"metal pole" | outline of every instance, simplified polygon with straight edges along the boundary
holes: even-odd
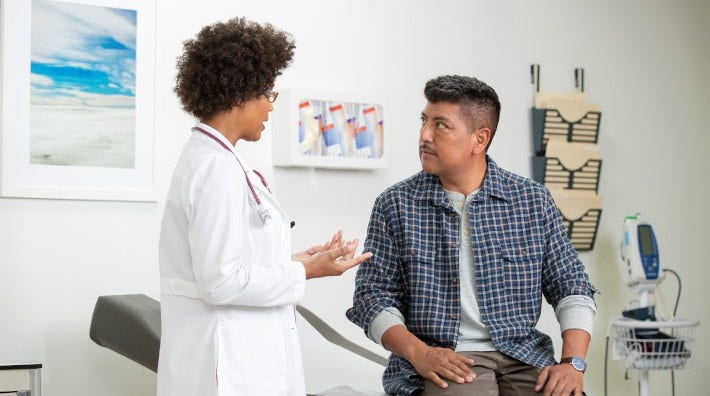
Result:
[[[41,396],[41,368],[30,369],[30,396]]]
[[[639,386],[639,396],[648,396],[648,386],[649,374],[648,370],[639,370],[639,380],[638,378]]]
[[[535,92],[539,92],[540,90],[540,65],[538,64],[531,64],[530,67],[531,78],[531,82],[534,86],[535,90]]]
[[[584,68],[579,67],[574,69],[575,85],[578,88],[579,92],[585,92],[584,80],[585,80],[584,72]]]

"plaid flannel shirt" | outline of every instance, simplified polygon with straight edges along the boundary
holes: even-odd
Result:
[[[562,298],[571,295],[593,296],[596,291],[584,270],[584,266],[566,235],[559,212],[548,190],[537,183],[499,168],[492,159],[487,158],[487,171],[483,185],[471,204],[469,212],[476,281],[476,290],[481,316],[497,349],[505,354],[538,368],[555,364],[553,346],[550,337],[535,329],[541,310],[542,296],[555,307]],[[347,318],[368,332],[370,323],[384,309],[391,306],[403,313],[408,330],[428,345],[455,349],[460,321],[459,262],[459,218],[436,175],[421,172],[390,187],[375,200],[364,248],[375,255],[360,266],[357,272],[353,307],[347,311]],[[422,387],[422,379],[408,361],[392,353],[383,377],[384,388],[389,394],[410,395]]]

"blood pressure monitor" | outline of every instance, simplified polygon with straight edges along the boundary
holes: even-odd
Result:
[[[624,263],[622,271],[627,285],[633,285],[641,283],[657,283],[661,272],[661,268],[659,259],[658,246],[652,226],[647,222],[642,219],[640,215],[634,216],[627,216],[624,222],[623,232],[624,234],[621,249],[621,255]]]

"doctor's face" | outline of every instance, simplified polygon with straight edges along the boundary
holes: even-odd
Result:
[[[258,141],[261,137],[262,132],[265,128],[264,123],[268,121],[269,117],[269,113],[273,110],[272,99],[275,100],[275,97],[270,92],[264,95],[261,95],[244,103],[240,109],[242,114],[239,120],[239,126],[242,131],[241,137],[247,141]]]

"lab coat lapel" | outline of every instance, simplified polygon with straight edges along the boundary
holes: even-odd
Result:
[[[201,123],[197,123],[196,126],[208,132],[224,143],[232,152],[240,163],[242,168],[247,174],[260,199],[263,200],[267,200],[279,211],[284,222],[288,220],[285,212],[278,202],[265,185],[262,182],[261,178],[255,174],[253,170],[249,165],[236,150],[234,146],[227,140],[225,136],[207,124]],[[253,196],[249,198],[253,200]]]

